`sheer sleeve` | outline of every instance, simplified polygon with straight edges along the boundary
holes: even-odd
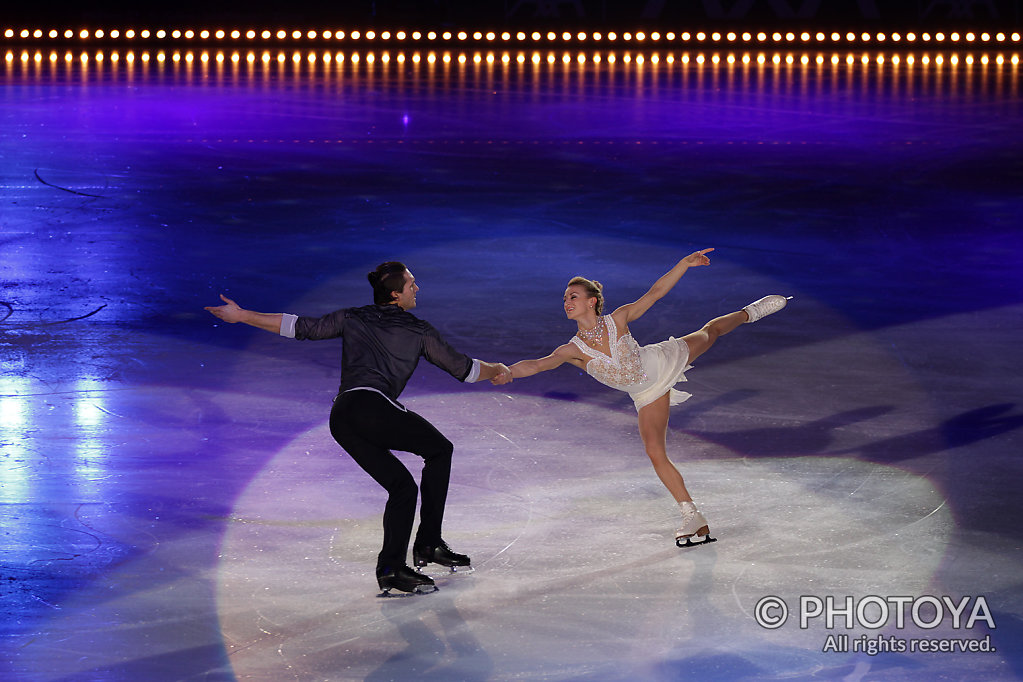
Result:
[[[341,309],[318,318],[300,316],[296,318],[294,338],[301,340],[320,340],[337,338],[343,335],[345,323],[345,311]]]
[[[423,341],[423,356],[431,363],[450,374],[455,378],[463,382],[469,377],[474,365],[473,359],[458,351],[448,344],[432,326],[428,326]]]

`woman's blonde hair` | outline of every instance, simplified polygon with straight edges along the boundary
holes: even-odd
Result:
[[[569,281],[568,286],[580,286],[584,288],[589,298],[596,298],[597,300],[595,307],[595,311],[598,315],[602,314],[604,303],[604,298],[602,293],[603,285],[598,281],[585,278],[580,276],[576,276]]]

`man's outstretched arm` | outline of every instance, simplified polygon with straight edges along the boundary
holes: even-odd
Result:
[[[243,309],[234,301],[221,294],[220,297],[226,304],[218,306],[208,306],[204,308],[215,316],[224,321],[233,324],[239,322],[277,334],[281,334],[281,326],[283,317],[283,313],[264,313]]]

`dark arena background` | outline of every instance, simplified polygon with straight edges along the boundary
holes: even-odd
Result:
[[[228,680],[1023,680],[1023,355],[1023,145],[1020,1],[614,0],[393,1],[343,3],[19,4],[0,13],[0,677],[17,682]],[[632,401],[569,365],[503,386],[463,385],[424,361],[401,398],[455,443],[444,538],[474,559],[475,573],[434,572],[438,593],[379,599],[374,572],[385,493],[333,442],[326,423],[339,378],[340,342],[299,343],[208,315],[222,293],[255,310],[313,315],[371,302],[366,273],[385,259],[407,262],[421,288],[415,311],[469,356],[507,363],[546,355],[577,331],[561,306],[566,283],[577,274],[601,280],[611,309],[634,300],[684,255],[712,246],[710,267],[694,268],[631,329],[641,344],[683,335],[768,293],[792,296],[786,309],[724,337],[688,371],[690,401],[673,408],[666,445],[719,542],[680,550],[673,541],[680,514],[644,455]],[[422,461],[397,453],[417,476]]]

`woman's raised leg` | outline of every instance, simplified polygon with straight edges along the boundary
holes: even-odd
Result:
[[[698,331],[688,334],[683,337],[689,348],[689,362],[693,361],[708,350],[720,337],[732,331],[739,326],[748,321],[749,317],[745,310],[740,310],[714,319],[708,322]]]
[[[689,348],[689,361],[691,362],[707,351],[716,341],[719,337],[728,333],[744,323],[756,321],[781,310],[787,304],[787,298],[781,295],[773,294],[762,298],[735,312],[714,319],[708,322],[699,330],[683,337]]]

